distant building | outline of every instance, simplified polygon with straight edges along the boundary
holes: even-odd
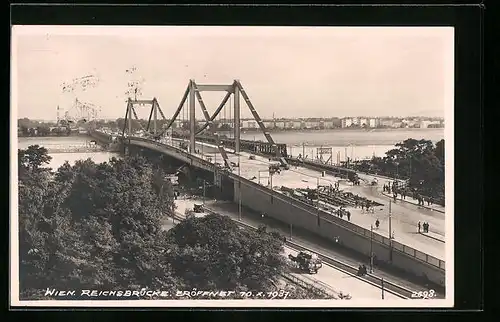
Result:
[[[294,127],[294,122],[292,121],[286,121],[285,124],[285,128],[288,129],[293,129]]]
[[[305,128],[308,129],[318,129],[320,126],[320,121],[315,121],[307,120],[309,121],[305,121]]]
[[[274,127],[274,121],[263,121],[264,125],[267,129],[273,129]]]
[[[303,122],[299,120],[296,120],[292,122],[293,124],[293,129],[298,130],[298,129],[302,129],[304,126]]]
[[[353,124],[353,119],[351,118],[342,118],[341,121],[341,127],[343,128],[347,128],[352,126]]]
[[[181,120],[176,119],[173,124],[174,128],[181,128],[184,122]]]
[[[333,128],[337,128],[342,127],[342,120],[339,118],[334,118],[331,120],[333,124]]]
[[[380,119],[376,118],[370,118],[368,121],[368,126],[371,128],[376,128],[380,126]]]
[[[380,126],[387,127],[393,127],[393,125],[395,121],[396,120],[392,119],[387,118],[385,119],[379,119],[379,122]]]
[[[334,121],[332,120],[325,120],[322,122],[322,126],[319,127],[322,127],[324,129],[331,129],[335,127],[334,125]]]
[[[435,128],[442,127],[441,122],[439,121],[421,121],[420,124],[420,128]]]
[[[280,129],[284,129],[285,127],[286,122],[284,121],[275,121],[275,125],[274,123],[275,128]]]
[[[247,129],[254,129],[258,127],[258,125],[256,121],[254,120],[245,120],[243,121],[242,122],[242,128]]]

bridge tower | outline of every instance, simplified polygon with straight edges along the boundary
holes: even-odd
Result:
[[[156,98],[149,100],[140,99],[134,98],[128,98],[125,116],[125,120],[122,131],[122,136],[124,136],[127,132],[130,136],[132,133],[132,118],[134,118],[139,126],[144,132],[152,134],[156,136],[159,132],[158,123],[158,112],[164,120],[166,119],[164,115]],[[144,106],[150,106],[149,117],[147,123],[146,128],[144,128],[139,119],[137,115],[136,108]]]
[[[196,136],[202,134],[206,129],[214,130],[214,121],[229,100],[233,97],[232,119],[233,125],[235,154],[240,152],[241,105],[240,102],[242,97],[245,102],[262,132],[282,164],[286,165],[286,161],[264,124],[239,80],[235,80],[230,84],[197,84],[194,79],[190,79],[188,84],[184,92],[180,102],[175,112],[170,120],[166,119],[158,103],[157,99],[147,100],[128,99],[123,130],[123,136],[127,132],[132,135],[132,117],[139,121],[135,109],[136,105],[146,105],[151,106],[150,115],[145,129],[139,122],[139,127],[147,133],[151,134],[157,139],[164,135],[168,129],[170,129],[181,113],[187,109],[189,134],[189,145],[190,151],[196,151]],[[226,94],[212,115],[210,115],[200,93],[209,91],[225,92]],[[197,101],[206,122],[198,129],[196,125],[196,103]],[[157,113],[159,112],[166,123],[160,131],[157,126]],[[152,122],[153,130],[149,129]]]

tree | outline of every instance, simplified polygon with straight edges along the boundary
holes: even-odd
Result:
[[[264,290],[272,288],[285,268],[282,236],[268,233],[264,230],[252,231],[242,230],[229,218],[218,215],[210,215],[200,219],[194,218],[184,221],[166,233],[162,226],[165,214],[171,212],[174,208],[170,182],[159,167],[155,167],[142,157],[114,158],[98,165],[89,159],[77,161],[72,167],[69,163],[63,164],[52,176],[40,166],[46,159],[39,157],[47,152],[37,147],[19,151],[20,159],[19,167],[25,169],[27,180],[19,177],[19,231],[20,285],[22,298],[42,298],[45,288],[68,289],[128,289],[137,290],[143,287],[171,291],[193,287],[209,289]]]
[[[42,164],[43,165],[49,164],[52,159],[52,157],[48,155],[48,151],[45,147],[41,147],[38,145],[31,145],[25,150],[18,150],[18,155],[19,175],[21,179],[30,172],[30,173],[37,172],[41,170],[49,170],[46,168],[42,168]]]
[[[435,156],[439,159],[442,164],[444,164],[445,160],[445,144],[444,139],[441,140],[436,143],[436,144],[434,152]]]
[[[48,136],[50,134],[50,130],[49,126],[45,125],[46,124],[42,124],[36,127],[37,131],[37,136]]]
[[[162,262],[161,250],[169,247],[161,229],[161,203],[169,204],[169,200],[159,200],[158,193],[154,188],[152,168],[140,157],[125,160],[111,159],[108,163],[96,164],[89,159],[77,161],[73,167],[66,163],[57,170],[53,179],[46,177],[21,181],[19,190],[20,264],[21,289],[24,296],[39,297],[33,289],[41,290],[47,287],[64,289],[84,287],[127,288],[135,285],[176,288],[179,283],[169,270],[169,264]],[[39,176],[45,171],[37,171],[40,157],[38,147],[19,151],[22,160],[29,160],[18,164],[31,176]]]
[[[194,287],[200,289],[214,289],[261,290],[269,289],[285,269],[285,262],[283,252],[283,239],[279,236],[262,231],[241,230],[229,217],[213,214],[200,218],[194,217],[183,221],[168,232],[171,243],[178,246],[178,253],[172,253],[171,261],[174,272],[183,279],[185,284],[189,287]]]

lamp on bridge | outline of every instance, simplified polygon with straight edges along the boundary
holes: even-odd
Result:
[[[370,240],[370,273],[373,273],[373,262],[374,258],[373,249],[373,225],[372,223],[370,233],[371,231]]]

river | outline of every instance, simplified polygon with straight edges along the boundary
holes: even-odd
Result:
[[[345,160],[346,155],[352,159],[362,159],[374,156],[382,156],[397,143],[409,138],[430,140],[436,142],[444,138],[444,129],[396,129],[392,130],[334,130],[295,132],[279,132],[271,133],[274,140],[279,143],[287,144],[289,153],[293,156],[303,153],[308,156],[315,158],[319,147],[332,148],[333,163]],[[83,137],[46,137],[40,138],[34,137],[24,138],[18,138],[18,149],[25,149],[30,145],[37,144],[48,148],[53,147],[87,145],[89,138]],[[72,164],[77,160],[90,158],[96,162],[108,161],[111,156],[119,156],[115,153],[103,152],[90,152],[88,153],[51,153],[52,159],[49,166],[55,170],[67,160]],[[248,132],[241,135],[243,139],[254,140],[266,140],[260,132]],[[331,156],[329,151],[322,159],[327,159]]]
[[[87,145],[90,138],[77,136],[78,137],[24,137],[18,138],[18,149],[25,149],[29,146],[35,144],[46,147],[48,150],[52,147],[60,147],[62,146],[73,147],[81,145],[83,147]],[[54,170],[58,168],[67,161],[71,164],[75,164],[75,161],[90,158],[97,163],[108,161],[112,156],[118,157],[118,153],[102,152],[89,152],[87,153],[49,153],[52,158],[48,166]]]
[[[444,128],[437,128],[435,129],[385,129],[363,130],[330,130],[299,132],[282,132],[270,133],[274,140],[278,143],[286,144],[288,153],[293,156],[300,154],[306,155],[310,158],[316,158],[318,152],[317,148],[321,147],[326,148],[332,148],[331,154],[334,163],[338,161],[344,161],[348,157],[353,160],[369,158],[376,156],[384,156],[387,151],[394,148],[395,144],[403,141],[409,138],[430,140],[436,142],[444,138]],[[241,138],[249,140],[265,140],[264,136],[259,132],[242,133]],[[324,160],[330,158],[330,152],[323,155]]]

